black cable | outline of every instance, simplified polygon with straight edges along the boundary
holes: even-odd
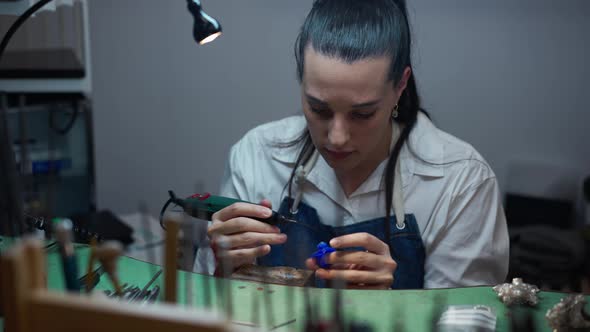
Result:
[[[57,241],[56,241],[52,242],[52,243],[45,246],[45,250],[48,250],[56,246],[57,245]]]
[[[10,40],[23,23],[37,11],[53,0],[41,0],[28,9],[12,24],[8,30],[0,43],[0,61],[5,50]]]
[[[172,197],[168,199],[162,208],[160,214],[159,221],[160,225],[163,230],[167,230],[166,229],[163,223],[163,217],[165,212],[169,205],[173,202],[173,198]]]
[[[162,208],[160,214],[159,222],[162,229],[166,231],[165,225],[164,227],[163,220],[164,214],[167,208],[171,203],[175,203],[177,207],[178,205],[179,200],[178,198],[172,190],[169,190],[168,193],[170,197],[166,202]]]
[[[79,112],[79,106],[75,105],[74,104],[73,111],[73,112],[67,124],[63,127],[58,127],[55,122],[56,114],[58,111],[53,108],[50,108],[49,113],[49,125],[52,130],[61,135],[64,135],[68,133],[76,122]]]

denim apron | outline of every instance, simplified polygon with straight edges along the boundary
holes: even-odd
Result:
[[[389,224],[391,237],[385,240],[384,227],[384,218],[379,218],[346,226],[334,227],[322,224],[315,209],[302,202],[298,207],[297,214],[290,214],[290,207],[293,200],[285,197],[278,212],[297,221],[300,225],[291,223],[279,226],[281,232],[287,235],[289,240],[284,244],[271,246],[271,251],[268,255],[258,258],[258,264],[266,266],[288,266],[305,269],[305,260],[310,257],[315,250],[318,243],[322,241],[328,243],[332,238],[348,234],[362,232],[370,233],[389,245],[392,258],[396,261],[397,265],[394,275],[393,289],[416,289],[423,288],[424,282],[424,271],[425,251],[416,220],[413,214],[405,214],[405,226],[402,230],[398,228],[395,215],[391,217]],[[322,287],[324,283],[319,280],[315,286]]]
[[[393,189],[393,202],[394,214],[389,219],[390,239],[385,239],[385,217],[365,221],[345,226],[329,226],[322,223],[316,210],[302,201],[302,197],[306,183],[306,179],[319,157],[317,149],[305,165],[300,165],[296,172],[297,195],[292,199],[288,197],[282,200],[279,213],[291,219],[295,219],[299,224],[291,223],[279,226],[281,232],[286,234],[288,238],[285,244],[271,246],[271,251],[268,255],[258,258],[258,264],[266,266],[288,266],[302,269],[305,268],[305,260],[311,256],[316,250],[318,243],[323,242],[329,243],[332,238],[354,233],[365,232],[373,235],[388,245],[390,249],[391,256],[397,264],[391,289],[421,289],[424,285],[424,274],[425,252],[418,224],[413,214],[405,214],[404,201],[401,186],[401,168],[399,157],[395,167],[395,179]],[[394,146],[402,129],[392,119],[392,125],[397,129],[392,131],[390,147]],[[316,279],[316,286],[321,287],[325,285],[325,281]],[[366,250],[363,248],[350,248],[346,250]]]

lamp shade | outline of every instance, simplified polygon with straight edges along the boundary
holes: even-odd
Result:
[[[193,32],[193,36],[196,42],[200,44],[205,44],[214,40],[221,35],[222,31],[221,26],[217,20],[210,16],[202,10],[202,6],[200,0],[187,0],[188,10],[192,15],[194,19]]]

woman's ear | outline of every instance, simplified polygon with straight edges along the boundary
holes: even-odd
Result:
[[[401,96],[405,89],[406,89],[408,81],[412,73],[412,71],[410,67],[409,66],[405,68],[401,78],[397,86],[397,88],[399,96]]]

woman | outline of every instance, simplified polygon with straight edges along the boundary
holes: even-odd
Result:
[[[305,267],[315,270],[318,279],[344,279],[351,288],[373,289],[450,287],[499,283],[505,279],[508,262],[508,235],[496,177],[484,159],[469,145],[435,127],[421,108],[411,67],[409,26],[404,1],[384,0],[316,0],[302,28],[295,49],[302,100],[303,114],[260,126],[250,131],[232,149],[220,194],[264,205],[236,204],[216,213],[208,230],[213,246],[224,243],[231,264],[235,267],[256,261],[262,265]],[[314,260],[308,258],[321,240],[340,250],[329,255],[330,268],[319,268]],[[299,223],[272,227],[251,218],[268,216],[271,206]],[[201,253],[198,264],[213,263],[213,256]]]

